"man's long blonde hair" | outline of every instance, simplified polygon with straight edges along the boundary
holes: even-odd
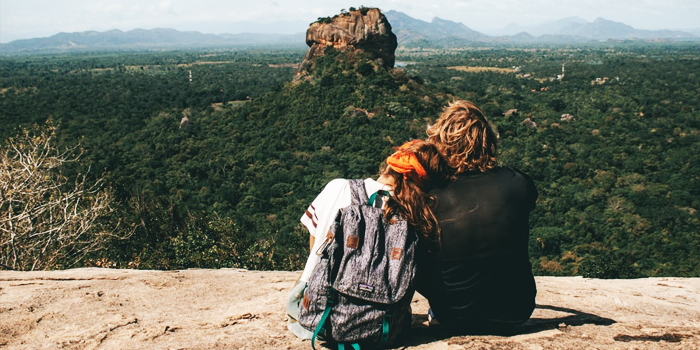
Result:
[[[495,167],[497,162],[498,136],[493,126],[488,122],[483,113],[474,103],[464,100],[458,100],[449,104],[444,110],[436,122],[427,128],[428,140],[437,146],[456,174],[467,172],[485,172]]]

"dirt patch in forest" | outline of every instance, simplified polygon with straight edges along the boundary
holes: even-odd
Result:
[[[515,73],[517,69],[511,68],[488,67],[484,66],[451,66],[446,68],[449,69],[455,70],[472,73],[490,72],[503,73]]]

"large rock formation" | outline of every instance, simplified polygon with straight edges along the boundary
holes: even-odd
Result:
[[[306,33],[306,42],[309,47],[296,78],[306,75],[312,67],[315,58],[323,55],[327,47],[332,47],[341,52],[351,51],[357,53],[361,53],[375,62],[380,66],[389,69],[393,68],[395,60],[395,50],[397,46],[397,36],[392,32],[391,25],[378,8],[360,8],[362,9],[342,13],[331,18],[325,18],[311,24]]]

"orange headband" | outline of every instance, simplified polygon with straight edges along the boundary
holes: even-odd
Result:
[[[388,157],[386,161],[389,166],[395,171],[402,174],[406,177],[411,175],[412,172],[419,176],[419,181],[423,178],[428,178],[427,173],[416,157],[414,153],[406,150],[410,146],[415,143],[420,142],[420,140],[413,140],[402,145],[397,152]]]

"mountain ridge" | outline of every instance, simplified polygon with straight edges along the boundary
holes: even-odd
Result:
[[[597,42],[613,40],[700,40],[699,36],[688,32],[667,30],[639,30],[623,23],[598,18],[592,22],[588,22],[578,17],[570,17],[555,21],[545,23],[536,27],[524,27],[513,23],[506,26],[517,32],[505,35],[488,35],[472,29],[462,23],[445,20],[436,17],[430,22],[415,19],[401,12],[392,10],[385,13],[399,39],[399,45],[408,46],[422,46],[429,44],[440,46],[460,45],[466,42],[498,43],[502,42],[525,43],[566,43]],[[505,30],[500,33],[505,34]]]
[[[556,35],[569,35],[578,36],[594,40],[607,40],[614,39],[618,40],[635,39],[688,39],[695,36],[687,32],[664,30],[653,31],[647,30],[639,30],[620,22],[611,21],[600,17],[591,22],[581,23],[571,23],[555,32]]]
[[[61,32],[50,37],[42,38],[16,40],[6,44],[0,44],[2,54],[12,53],[35,52],[77,49],[90,50],[103,49],[107,50],[177,48],[205,48],[247,46],[267,46],[274,45],[295,46],[304,47],[304,33],[288,34],[245,33],[233,34],[206,34],[196,31],[180,31],[168,28],[143,29],[137,28],[125,32],[118,29],[114,29],[102,32],[94,31],[75,32],[71,33]]]
[[[589,22],[579,17],[573,16],[575,17],[569,17],[553,21],[545,22],[538,25],[530,26],[521,25],[517,23],[511,23],[500,29],[491,30],[488,34],[494,36],[510,36],[517,35],[520,33],[525,32],[535,37],[553,33],[572,23],[587,23]]]
[[[446,20],[435,17],[431,22],[427,22],[413,18],[401,12],[391,10],[384,13],[391,24],[394,32],[397,36],[400,45],[422,44],[439,43],[449,40],[456,43],[473,42],[483,42],[490,41],[489,36],[474,30],[461,23]]]
[[[431,22],[416,19],[398,11],[391,10],[384,12],[397,37],[399,46],[448,47],[456,47],[476,43],[570,43],[597,42],[615,40],[635,40],[700,41],[700,29],[687,31],[665,30],[640,30],[623,23],[600,18],[590,22],[578,17],[570,17],[542,24],[538,26],[522,26],[512,22],[502,29],[491,31],[494,35],[488,35],[473,29],[462,23],[434,17]],[[127,31],[114,29],[102,32],[90,31],[68,33],[62,32],[49,37],[17,40],[0,44],[0,53],[9,54],[73,50],[110,50],[188,48],[215,48],[249,46],[304,46],[304,33],[288,34],[249,33],[227,34],[207,34],[196,31],[180,31],[168,28],[143,29],[137,28]]]

